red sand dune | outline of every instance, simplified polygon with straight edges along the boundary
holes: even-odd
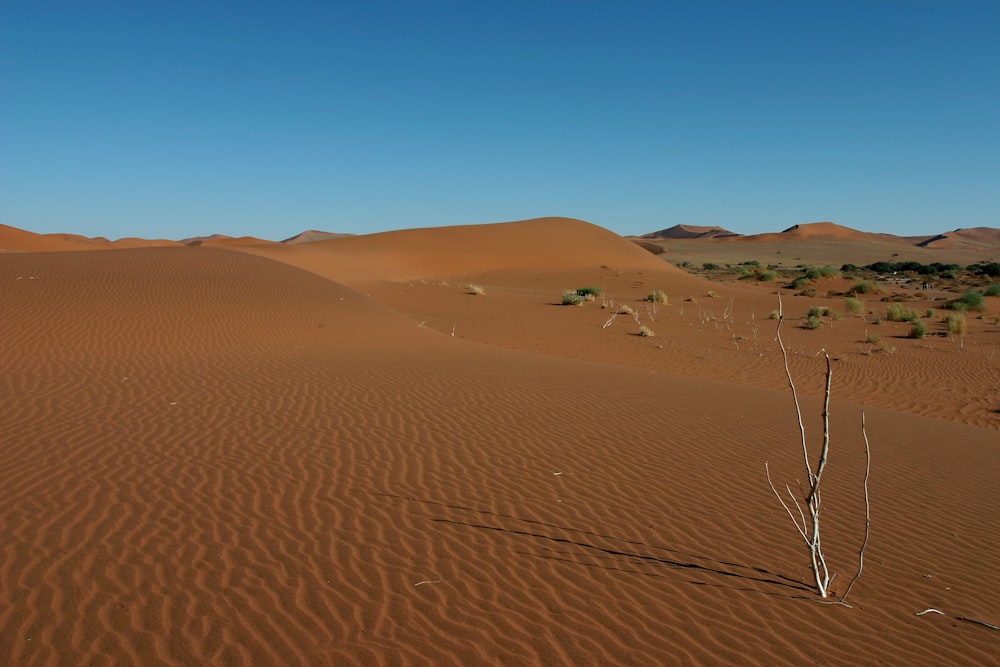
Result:
[[[957,229],[951,232],[947,232],[921,241],[916,245],[929,248],[943,248],[966,247],[970,248],[983,247],[991,247],[996,248],[1000,243],[1000,229],[979,227],[977,228]]]
[[[176,242],[160,239],[151,240],[131,237],[110,241],[104,237],[90,238],[77,235],[60,233],[43,235],[0,224],[0,253],[9,252],[56,252],[118,248],[135,248],[180,245]]]
[[[809,590],[804,550],[763,480],[763,461],[782,482],[802,476],[798,435],[768,312],[776,299],[766,286],[717,285],[689,276],[605,230],[571,219],[411,231],[307,243],[236,248],[188,247],[4,255],[0,261],[0,393],[0,664],[311,664],[567,664],[989,664],[997,659],[998,632],[962,618],[998,624],[996,554],[1000,549],[998,467],[996,325],[971,319],[965,343],[896,340],[893,324],[878,329],[899,351],[864,354],[859,343],[869,323],[848,317],[812,332],[797,326],[813,299],[787,298],[784,331],[811,435],[816,435],[822,387],[820,348],[835,356],[832,459],[825,485],[827,555],[846,587],[863,533],[860,403],[864,400],[872,449],[872,538],[850,608],[817,604]],[[658,336],[639,338],[634,320],[599,301],[580,307],[556,307],[559,288],[592,284],[636,310]],[[667,291],[671,302],[654,307],[639,300],[652,288]],[[465,280],[482,282],[485,295],[470,295]]]

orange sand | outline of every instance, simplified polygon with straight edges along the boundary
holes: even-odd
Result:
[[[686,274],[610,232],[573,219],[544,219],[517,223],[408,231],[289,244],[236,244],[64,252],[64,239],[20,237],[21,252],[0,255],[0,398],[0,664],[262,665],[538,664],[991,664],[1000,652],[1000,633],[960,617],[1000,624],[999,546],[1000,329],[992,319],[972,320],[962,344],[943,336],[906,340],[907,325],[885,323],[877,330],[896,353],[869,351],[862,320],[845,318],[814,332],[798,326],[810,305],[837,301],[786,296],[783,331],[811,435],[818,439],[823,348],[834,356],[832,458],[825,484],[826,548],[841,591],[852,575],[863,530],[861,406],[864,402],[872,451],[872,537],[850,608],[817,604],[809,590],[805,551],[764,481],[764,460],[782,482],[802,476],[797,428],[774,337],[775,286],[714,284]],[[557,306],[562,287],[602,286],[608,303],[629,304],[657,336],[643,339],[632,315],[611,316],[600,299],[580,307]],[[671,301],[654,309],[640,298],[661,288]],[[0,248],[21,231],[4,228]]]

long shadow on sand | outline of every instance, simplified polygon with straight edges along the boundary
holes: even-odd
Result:
[[[696,575],[705,575],[687,582],[695,585],[716,586],[789,597],[800,597],[788,591],[812,592],[812,588],[804,582],[761,568],[647,543],[495,512],[430,500],[379,493],[383,496],[496,519],[517,522],[535,528],[494,525],[470,519],[431,517],[430,522],[521,537],[577,548],[571,551],[557,551],[552,555],[518,551],[523,555],[550,559],[590,567],[597,567],[648,576],[663,576],[657,569],[644,571],[627,567],[641,565],[683,570]],[[744,588],[736,586],[734,580],[764,584],[764,587]],[[544,528],[560,531],[573,537],[560,537],[542,532]],[[579,560],[580,556],[596,557],[607,562],[589,563]],[[608,546],[600,546],[591,542],[603,541]],[[772,586],[780,589],[767,591]]]

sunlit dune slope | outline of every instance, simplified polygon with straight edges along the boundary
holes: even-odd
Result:
[[[386,280],[423,280],[455,279],[497,271],[564,271],[583,268],[594,269],[603,266],[618,270],[672,271],[679,277],[685,275],[623,238],[603,228],[578,220],[567,218],[541,218],[532,220],[491,224],[405,230],[324,240],[290,247],[253,249],[249,251],[282,260],[346,283]]]

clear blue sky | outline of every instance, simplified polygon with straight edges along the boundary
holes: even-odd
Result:
[[[38,232],[178,238],[213,233],[280,239],[310,228],[356,233],[413,227],[493,222],[551,215],[579,217],[624,234],[639,234],[679,224],[718,225],[743,233],[778,231],[796,223],[827,220],[865,231],[924,234],[971,226],[1000,226],[1000,1],[864,1],[428,0],[293,3],[77,0],[62,2],[0,0],[0,222]]]

